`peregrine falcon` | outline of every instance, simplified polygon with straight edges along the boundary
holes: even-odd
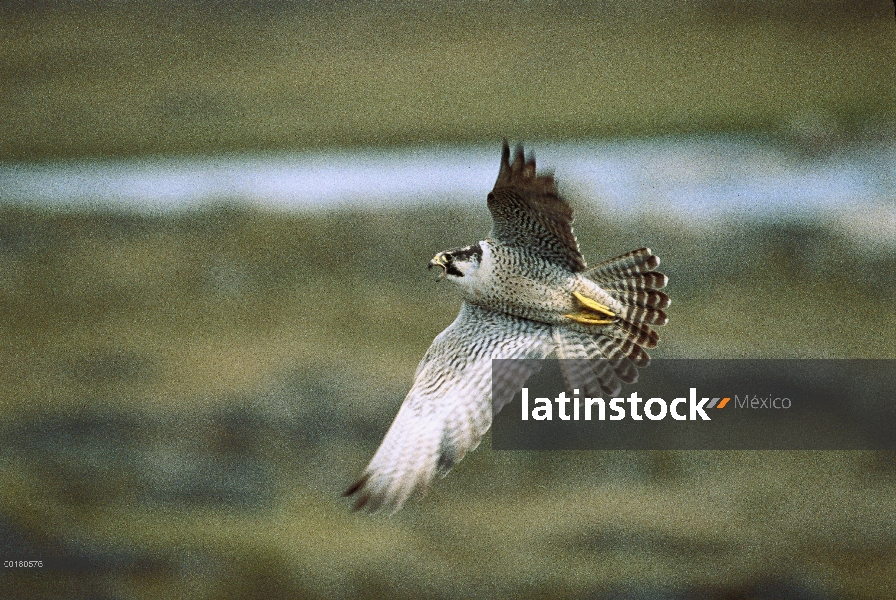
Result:
[[[344,493],[356,497],[355,509],[397,511],[412,494],[423,495],[436,474],[444,475],[470,450],[475,448],[492,423],[492,403],[491,360],[501,358],[539,359],[551,358],[607,359],[585,363],[594,365],[592,372],[575,374],[607,394],[617,394],[623,382],[635,382],[638,368],[650,363],[645,348],[655,348],[659,336],[650,326],[666,324],[669,299],[661,290],[668,278],[655,270],[661,261],[645,247],[587,268],[572,229],[572,208],[559,194],[552,175],[536,175],[535,161],[518,146],[513,162],[505,139],[498,178],[486,201],[494,222],[490,236],[476,244],[436,254],[428,266],[442,269],[439,278],[458,285],[463,299],[458,318],[435,338],[419,365],[410,390],[388,432],[360,479]]]

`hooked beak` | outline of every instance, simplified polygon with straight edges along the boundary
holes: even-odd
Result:
[[[440,281],[445,279],[447,273],[446,258],[444,253],[439,253],[429,262],[428,269],[430,269],[436,266],[441,267],[441,271],[436,281]]]

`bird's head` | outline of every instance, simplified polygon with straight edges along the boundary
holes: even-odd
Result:
[[[436,266],[441,267],[442,271],[439,275],[438,280],[448,279],[460,282],[464,277],[468,277],[475,273],[479,267],[482,257],[482,247],[478,243],[473,245],[441,252],[435,255],[429,263],[429,268]]]

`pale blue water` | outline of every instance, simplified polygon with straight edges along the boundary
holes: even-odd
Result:
[[[889,142],[813,157],[799,156],[773,144],[741,138],[717,137],[690,139],[663,139],[533,145],[540,169],[553,170],[563,191],[575,204],[596,203],[609,218],[627,219],[649,212],[695,224],[727,216],[766,219],[790,217],[833,220],[878,238],[896,239],[896,144]],[[0,202],[76,206],[108,206],[136,210],[172,210],[212,201],[231,200],[266,206],[315,211],[347,206],[379,207],[444,203],[482,203],[496,176],[500,149],[497,143],[486,146],[454,146],[252,155],[230,155],[202,158],[155,158],[0,165]]]

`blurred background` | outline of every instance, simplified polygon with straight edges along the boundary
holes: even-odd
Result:
[[[339,496],[363,469],[388,427],[432,338],[455,318],[460,298],[424,268],[436,252],[482,239],[491,225],[484,199],[497,173],[501,137],[524,143],[555,176],[576,210],[576,233],[590,263],[645,245],[661,256],[673,302],[656,357],[894,358],[896,227],[896,42],[892,1],[551,2],[305,2],[285,0],[195,0],[187,2],[4,0],[0,8],[0,556],[60,560],[68,570],[0,572],[0,595],[12,598],[525,597],[759,599],[889,598],[896,587],[896,465],[893,452],[493,452],[488,438],[424,499],[390,518],[355,515]]]

